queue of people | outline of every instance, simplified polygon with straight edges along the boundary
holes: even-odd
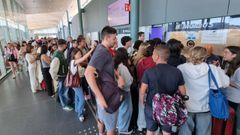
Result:
[[[239,98],[240,94],[240,47],[234,46],[227,46],[223,51],[223,57],[221,58],[213,53],[213,47],[210,45],[193,47],[185,54],[182,53],[183,45],[180,41],[173,39],[165,42],[158,38],[144,42],[144,32],[138,32],[139,39],[133,44],[134,51],[129,50],[132,45],[132,41],[131,37],[127,36],[122,37],[121,42],[123,47],[118,48],[117,33],[117,29],[107,26],[102,29],[101,34],[102,41],[93,41],[88,45],[84,36],[80,34],[76,40],[69,37],[67,41],[63,39],[41,39],[27,43],[23,42],[19,50],[14,43],[8,43],[5,51],[5,55],[11,67],[14,80],[18,72],[22,70],[26,65],[30,79],[31,89],[33,93],[37,93],[41,88],[43,81],[49,97],[57,97],[64,111],[70,111],[74,109],[80,122],[87,120],[85,116],[85,100],[95,100],[97,110],[99,135],[105,134],[110,135],[116,134],[116,128],[119,134],[130,134],[136,129],[139,133],[146,131],[148,135],[154,135],[158,129],[165,135],[169,135],[175,132],[179,135],[192,135],[193,131],[196,135],[211,135],[212,123],[212,117],[209,105],[209,94],[210,88],[215,88],[214,85],[209,86],[209,70],[210,68],[215,77],[219,87],[222,88],[230,107],[237,111],[240,102]],[[167,119],[169,112],[173,117],[180,115],[171,110],[166,111],[165,114],[158,117],[159,112],[161,108],[173,107],[168,105],[166,100],[177,94],[179,94],[180,99],[174,102],[183,104],[182,111],[186,110],[182,117],[176,120],[182,124],[170,125],[171,120]],[[159,109],[155,104],[159,100],[163,101]],[[236,120],[234,126],[234,135],[236,135]]]

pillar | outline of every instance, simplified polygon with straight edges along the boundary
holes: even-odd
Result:
[[[78,13],[79,21],[80,35],[83,35],[84,34],[83,27],[83,22],[82,13],[81,4],[81,0],[77,0],[78,8]]]
[[[71,28],[69,18],[69,13],[67,9],[66,12],[67,16],[68,28],[68,33],[69,35],[67,36],[71,36]]]
[[[133,44],[138,38],[137,34],[139,30],[139,0],[130,0],[131,7],[130,18],[131,36]]]

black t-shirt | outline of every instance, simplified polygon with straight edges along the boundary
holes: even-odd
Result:
[[[185,57],[182,55],[178,56],[180,57],[172,57],[170,56],[167,63],[170,65],[171,65],[175,67],[177,67],[179,65],[186,63],[186,57]]]
[[[178,90],[178,86],[184,85],[184,80],[181,71],[175,67],[172,66],[167,64],[159,64],[154,67],[145,71],[143,77],[142,82],[148,85],[148,89],[146,101],[146,105],[151,106],[152,106],[152,100],[154,96],[157,92],[172,95]]]

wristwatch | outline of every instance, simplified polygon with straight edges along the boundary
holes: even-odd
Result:
[[[189,96],[188,95],[184,95],[183,94],[182,99],[185,101],[189,100]]]

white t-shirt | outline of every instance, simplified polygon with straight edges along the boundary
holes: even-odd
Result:
[[[31,64],[30,61],[34,60],[35,59],[33,55],[34,54],[28,53],[27,52],[26,56],[25,56],[28,63],[28,67],[29,69],[36,68],[36,60],[35,62]]]
[[[71,60],[70,66],[70,70],[72,74],[76,74],[76,73],[78,69],[79,76],[82,77],[83,77],[85,72],[85,68],[82,67],[78,65],[75,65],[75,60]]]

